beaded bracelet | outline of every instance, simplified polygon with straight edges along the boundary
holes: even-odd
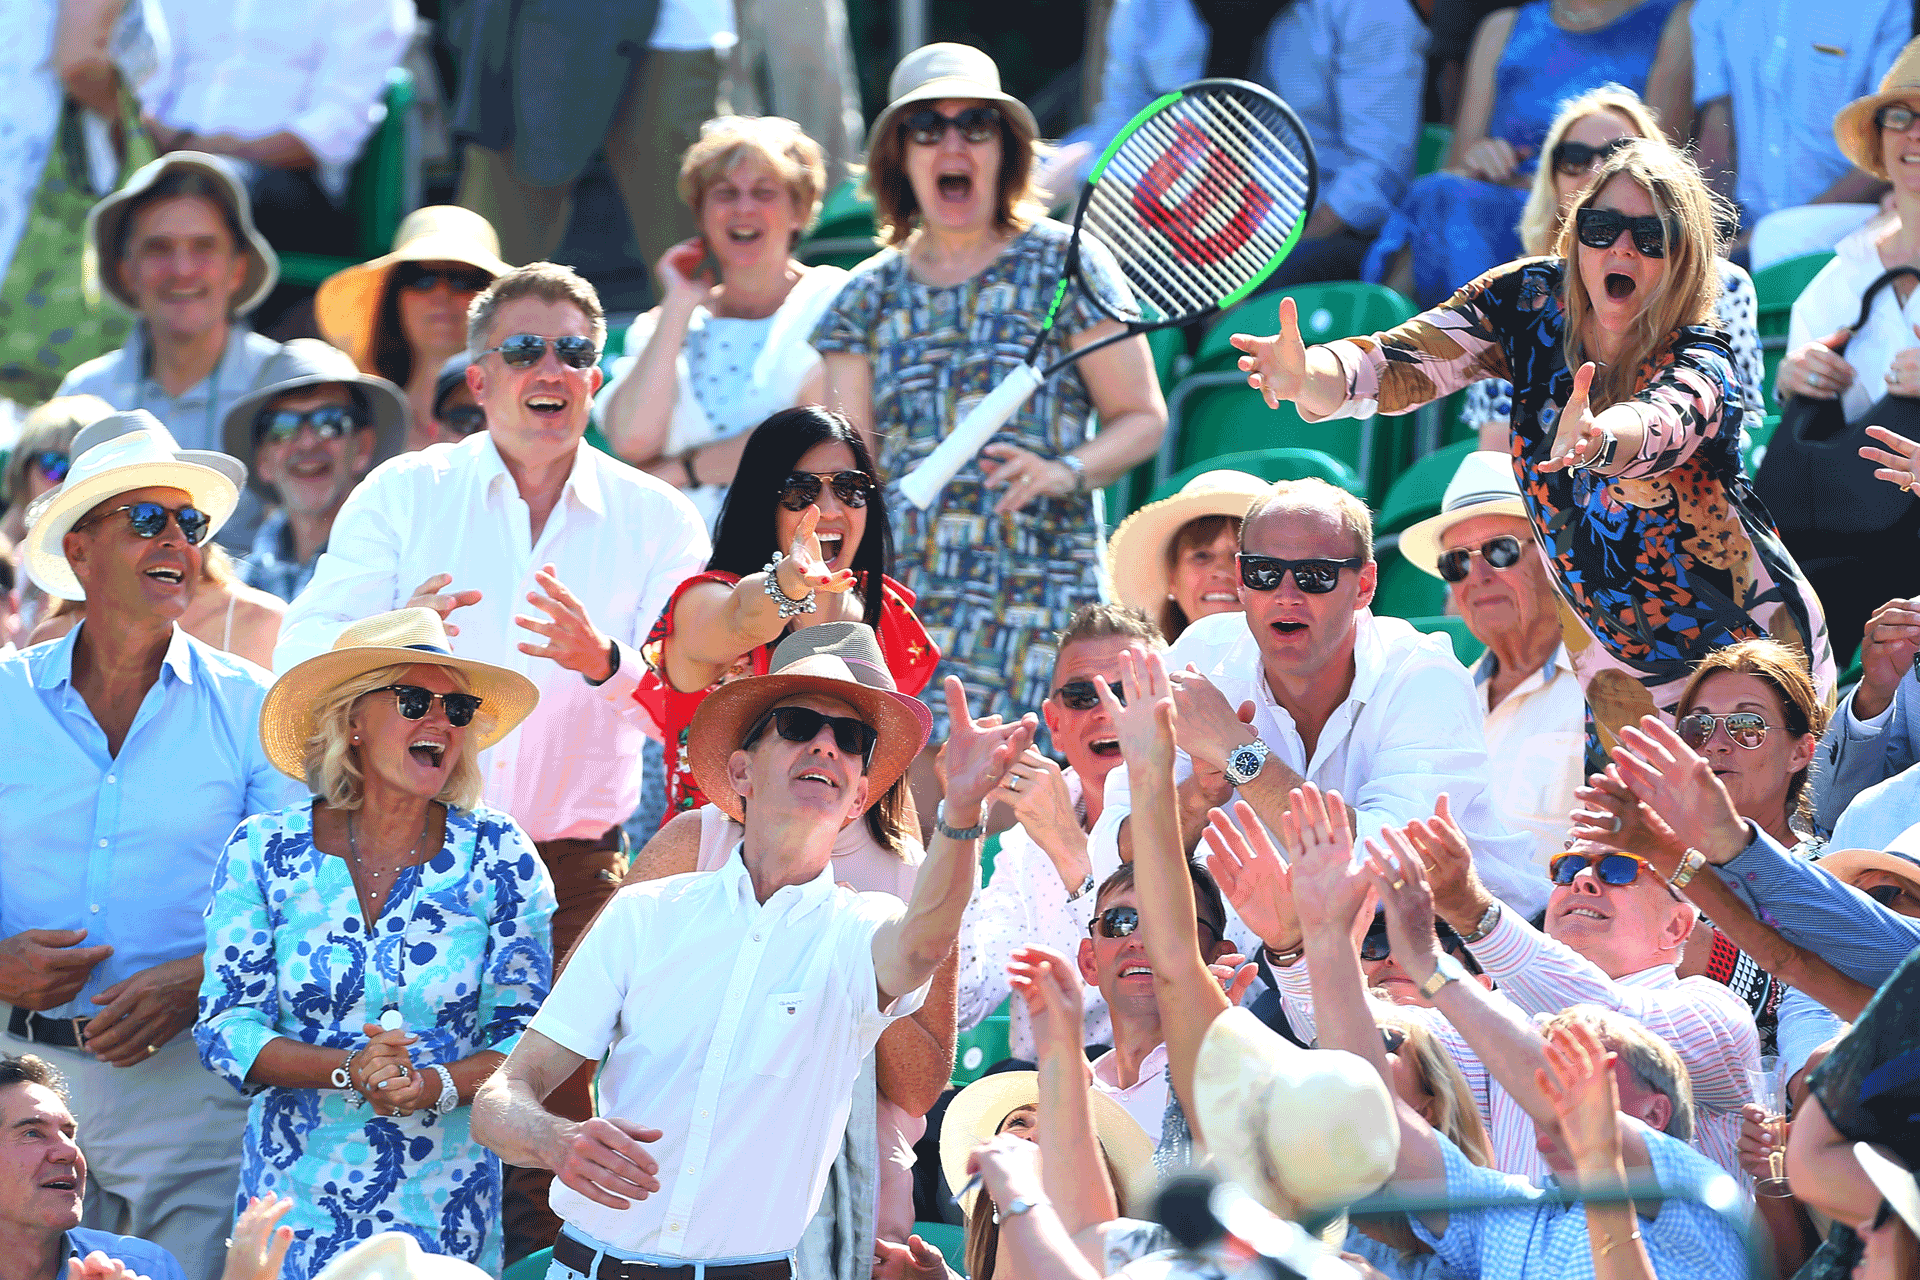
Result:
[[[777,605],[781,619],[786,620],[800,614],[811,614],[817,611],[816,592],[810,588],[804,596],[798,599],[788,596],[780,586],[777,575],[777,567],[785,557],[782,552],[775,551],[771,560],[762,568],[765,578],[764,591]]]

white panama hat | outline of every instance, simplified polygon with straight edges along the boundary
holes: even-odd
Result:
[[[1480,450],[1466,454],[1443,494],[1441,513],[1406,528],[1400,536],[1399,551],[1406,560],[1431,576],[1439,577],[1438,562],[1446,530],[1465,520],[1488,515],[1507,515],[1529,521],[1530,517],[1513,471],[1512,459],[1503,452]]]

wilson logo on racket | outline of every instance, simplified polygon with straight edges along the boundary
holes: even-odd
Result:
[[[1242,249],[1273,210],[1276,201],[1234,160],[1187,119],[1175,122],[1169,147],[1148,169],[1133,192],[1132,206],[1140,217],[1191,259],[1211,263],[1224,261]],[[1220,218],[1227,208],[1234,209],[1230,217]],[[1207,223],[1219,224],[1210,230]]]

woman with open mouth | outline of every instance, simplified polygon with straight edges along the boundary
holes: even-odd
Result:
[[[1523,259],[1485,274],[1442,305],[1388,332],[1305,349],[1291,301],[1282,302],[1282,333],[1265,338],[1235,334],[1249,382],[1275,402],[1292,399],[1307,421],[1378,412],[1404,414],[1487,376],[1514,383],[1509,449],[1526,506],[1564,602],[1582,627],[1567,642],[1603,750],[1611,750],[1618,728],[1652,712],[1670,716],[1693,665],[1715,648],[1766,636],[1800,649],[1824,701],[1832,699],[1834,669],[1821,606],[1754,494],[1738,453],[1744,408],[1727,338],[1711,321],[1719,287],[1716,205],[1692,162],[1658,139],[1634,139],[1613,150],[1572,205],[1552,257]]]

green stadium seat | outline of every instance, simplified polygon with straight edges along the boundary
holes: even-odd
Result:
[[[872,203],[860,193],[858,179],[848,179],[828,193],[822,203],[821,214],[814,228],[796,249],[796,257],[810,265],[832,265],[850,269],[877,251]]]
[[[1155,501],[1174,495],[1187,483],[1204,472],[1223,469],[1242,471],[1270,481],[1320,478],[1365,499],[1366,484],[1351,467],[1321,450],[1296,447],[1278,447],[1221,455],[1193,465],[1170,477],[1156,488],[1148,500]]]
[[[1453,138],[1453,130],[1446,125],[1435,123],[1426,123],[1423,128],[1417,151],[1415,176],[1422,176],[1437,171],[1443,165]]]
[[[1775,413],[1755,423],[1750,421],[1745,425],[1741,448],[1743,466],[1749,478],[1757,474],[1772,435],[1779,425],[1781,415]]]
[[[1763,358],[1765,399],[1770,413],[1777,415],[1781,411],[1774,394],[1774,384],[1779,364],[1785,353],[1792,305],[1807,285],[1834,255],[1829,251],[1798,256],[1772,265],[1752,275],[1757,303],[1756,326]]]
[[[921,1221],[914,1224],[913,1233],[940,1250],[948,1267],[961,1276],[966,1276],[964,1255],[965,1249],[965,1231],[963,1227],[944,1222]]]
[[[1376,615],[1415,619],[1439,615],[1447,606],[1447,588],[1442,580],[1415,567],[1401,556],[1396,545],[1375,546],[1378,575],[1375,595],[1371,608]]]
[[[343,257],[291,252],[279,255],[281,282],[313,288],[337,271],[391,251],[393,235],[412,204],[412,173],[416,148],[411,119],[415,90],[411,73],[401,66],[389,70],[383,101],[387,111],[384,120],[369,138],[352,171],[347,198],[347,215],[355,224],[359,257]]]
[[[1289,295],[1295,299],[1302,338],[1308,345],[1385,330],[1409,320],[1419,312],[1411,301],[1388,286],[1351,281],[1343,281],[1297,286],[1256,295],[1213,322],[1202,339],[1194,363],[1195,372],[1235,371],[1240,353],[1229,340],[1236,331],[1264,335],[1279,331],[1279,300]]]
[[[963,1087],[986,1073],[986,1069],[1010,1057],[1010,1003],[1003,1001],[1002,1005],[975,1027],[959,1032],[956,1043],[955,1067],[950,1083],[956,1087]]]
[[[1446,487],[1465,455],[1474,449],[1474,441],[1463,441],[1438,449],[1415,462],[1393,482],[1375,515],[1376,557],[1379,575],[1373,609],[1376,614],[1414,619],[1442,615],[1448,602],[1445,582],[1407,562],[1398,551],[1398,535],[1407,527],[1439,512]]]
[[[1434,615],[1406,619],[1418,630],[1428,633],[1445,633],[1450,637],[1456,656],[1463,665],[1471,666],[1485,652],[1485,647],[1468,629],[1464,620],[1458,616]]]
[[[543,1280],[549,1269],[551,1262],[552,1248],[548,1247],[522,1258],[506,1267],[501,1276],[501,1280]]]
[[[1375,444],[1381,420],[1345,418],[1310,424],[1303,420],[1289,403],[1270,410],[1262,396],[1232,374],[1233,385],[1208,384],[1211,375],[1200,375],[1194,392],[1187,390],[1197,379],[1184,380],[1176,393],[1176,407],[1168,431],[1179,430],[1170,470],[1206,469],[1220,456],[1283,446],[1309,448],[1333,457],[1366,482],[1363,500],[1371,496],[1376,481],[1392,468],[1392,459],[1376,456]]]

